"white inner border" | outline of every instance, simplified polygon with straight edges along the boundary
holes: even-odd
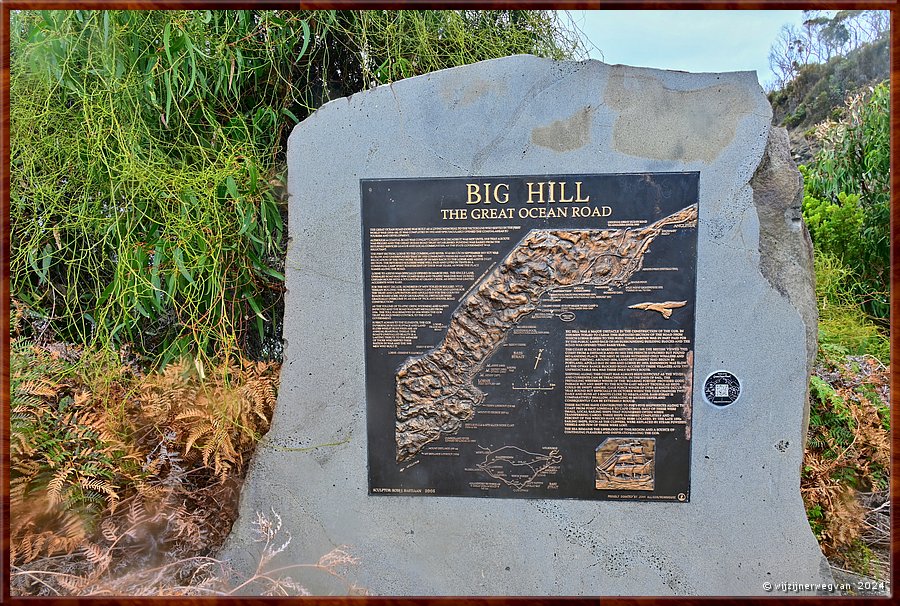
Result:
[[[701,390],[703,400],[709,405],[718,410],[727,408],[738,402],[743,394],[743,386],[739,377],[734,373],[728,370],[721,369],[709,373],[704,380]],[[733,376],[738,383],[739,392],[737,398],[731,403],[724,405],[715,404],[709,400],[706,394],[706,384],[713,375],[724,372],[725,372]]]

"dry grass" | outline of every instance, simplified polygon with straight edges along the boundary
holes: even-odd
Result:
[[[889,403],[889,369],[872,356],[826,356],[820,360],[811,383],[811,421],[801,483],[801,491],[813,529],[825,554],[833,562],[858,574],[884,578],[887,568],[886,549],[890,541],[889,478],[890,460]]]
[[[140,594],[179,592],[201,580],[218,579],[217,592],[227,592],[227,578],[210,572],[219,565],[209,558],[223,543],[237,514],[237,500],[246,465],[260,437],[267,431],[275,402],[280,370],[277,364],[240,361],[208,370],[190,360],[159,373],[142,374],[128,356],[92,353],[54,343],[35,344],[18,338],[12,344],[11,383],[11,516],[10,535],[12,595],[87,595],[132,590]]]
[[[346,572],[359,562],[344,545],[324,554],[316,563],[271,567],[271,561],[291,543],[291,536],[282,527],[281,517],[274,510],[271,517],[256,512],[256,541],[263,545],[255,572],[243,578],[236,574],[226,562],[212,557],[199,555],[176,557],[177,550],[160,551],[152,539],[153,531],[162,528],[175,533],[176,539],[188,534],[180,543],[194,545],[199,528],[192,517],[171,503],[151,513],[133,504],[127,516],[115,520],[103,518],[103,545],[85,541],[77,552],[63,557],[43,558],[27,566],[12,566],[11,581],[14,595],[87,596],[225,596],[240,595],[249,591],[266,596],[297,596],[310,595],[305,585],[293,577],[299,575],[326,574],[340,580],[348,594],[365,595],[364,590],[346,580]]]

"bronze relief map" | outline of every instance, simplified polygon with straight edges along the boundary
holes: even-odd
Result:
[[[403,495],[689,501],[698,173],[621,174],[361,180],[366,336],[366,368],[369,492],[375,495]]]

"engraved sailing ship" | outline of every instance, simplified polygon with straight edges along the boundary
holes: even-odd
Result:
[[[596,489],[601,490],[654,490],[654,467],[655,439],[619,438],[608,438],[596,450]]]

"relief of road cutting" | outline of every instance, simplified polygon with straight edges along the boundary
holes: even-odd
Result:
[[[473,415],[486,396],[474,385],[474,378],[500,346],[511,329],[537,308],[543,296],[550,291],[585,284],[600,286],[624,284],[642,268],[644,255],[654,240],[669,233],[676,227],[697,222],[697,204],[692,204],[647,226],[628,229],[534,229],[528,232],[512,251],[475,285],[453,313],[445,335],[438,345],[424,355],[408,358],[396,372],[396,461],[400,463],[414,458],[424,446],[447,434],[453,434]],[[646,455],[629,445],[631,462],[614,462],[603,468],[603,481],[642,490],[652,489],[652,453],[647,461],[637,461]],[[644,303],[638,308],[661,313],[666,318],[684,302],[665,301]],[[598,460],[597,481],[601,482],[601,466]]]

